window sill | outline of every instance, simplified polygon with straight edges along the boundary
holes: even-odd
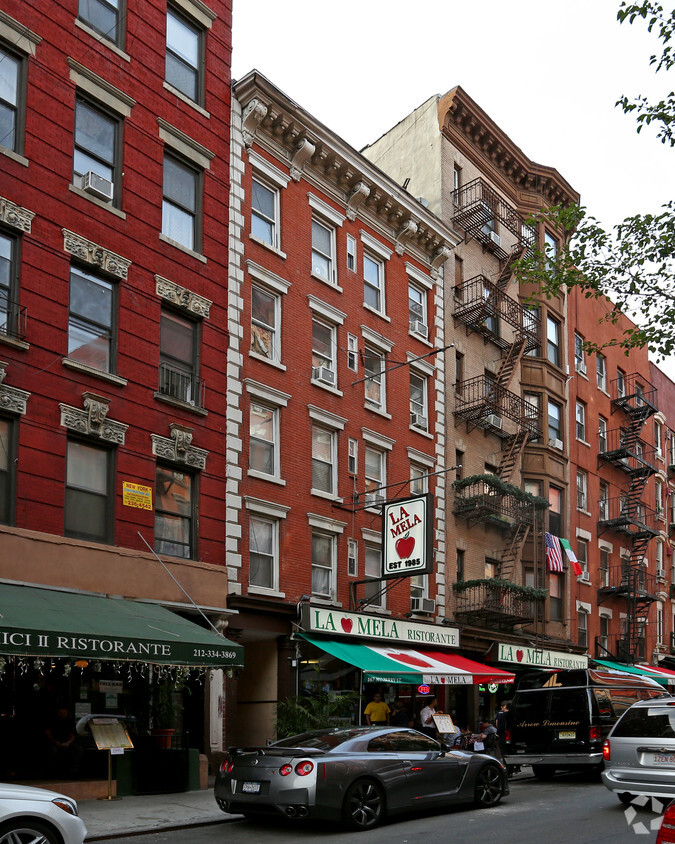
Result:
[[[287,255],[277,247],[271,244],[252,234],[249,234],[249,239],[253,241],[271,252],[275,254],[283,259],[286,259]]]
[[[419,342],[430,348],[433,348],[433,343],[428,340],[428,338],[420,334],[410,331],[409,332],[409,336],[415,338]]]
[[[590,581],[583,580],[581,579],[581,575],[580,575],[576,577],[578,585],[581,585],[592,588],[593,586],[592,582],[589,580]]]
[[[126,220],[126,214],[122,211],[110,203],[100,200],[71,183],[67,186],[70,191],[99,207],[124,220]]]
[[[286,371],[286,366],[278,362],[253,351],[249,351],[249,357],[253,358],[278,369],[282,371]]]
[[[29,166],[29,159],[19,154],[7,147],[0,145],[0,154],[4,155],[9,158],[24,166]]]
[[[62,358],[62,365],[66,367],[103,380],[118,386],[126,386],[128,382],[127,379],[121,377],[82,363],[76,360],[68,358]]]
[[[364,404],[365,409],[369,410],[373,413],[390,420],[392,419],[392,415],[385,411],[374,406],[366,401]]]
[[[311,378],[311,384],[329,392],[341,397],[343,396],[343,392],[336,388],[326,384],[318,380]]]
[[[378,310],[364,302],[363,304],[363,308],[371,312],[387,322],[391,322],[391,318],[384,313]]]
[[[319,604],[323,606],[330,606],[340,608],[344,605],[340,602],[336,601],[329,597],[319,596],[312,594],[311,598],[311,602],[315,604]]]
[[[584,440],[577,438],[576,437],[576,441],[580,444],[585,446],[589,448],[591,447],[591,444],[588,442]]]
[[[593,515],[589,511],[584,508],[578,508],[577,506],[577,512],[581,514],[590,517]]]
[[[161,232],[159,235],[159,240],[172,246],[206,264],[208,259],[203,255],[170,238]]]
[[[97,32],[84,22],[75,17],[74,24],[87,33],[97,41],[107,47],[113,52],[127,62],[131,61],[130,55],[125,52],[112,42]]]
[[[587,373],[581,370],[575,368],[575,373],[579,376],[583,378],[584,380],[589,381],[589,379]]]
[[[257,478],[269,482],[282,486],[286,486],[286,481],[280,477],[272,476],[264,473],[257,470],[250,469],[246,472],[248,477]]]
[[[425,430],[413,425],[410,425],[409,428],[410,431],[420,435],[428,439],[433,440],[433,435],[427,430]]]
[[[17,349],[26,350],[30,349],[30,344],[26,341],[11,337],[0,333],[0,344],[10,346]]]
[[[310,273],[311,277],[324,284],[328,287],[336,291],[336,292],[343,293],[343,289],[336,283],[332,282],[318,274],[312,271]]]
[[[253,585],[249,585],[247,590],[248,594],[263,595],[269,597],[286,598],[285,593],[272,589],[270,589]]]
[[[163,88],[177,97],[183,102],[195,110],[204,117],[210,118],[210,114],[209,112],[178,89],[173,86],[165,80],[163,83]]]
[[[170,396],[164,394],[157,391],[154,394],[154,398],[162,402],[166,403],[175,407],[183,409],[196,415],[204,417],[208,415],[208,411],[204,408],[198,407]]]
[[[328,500],[332,501],[336,501],[341,500],[337,495],[333,493],[329,493],[315,488],[311,488],[310,493],[314,496]]]

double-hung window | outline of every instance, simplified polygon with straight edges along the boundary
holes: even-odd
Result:
[[[19,263],[19,238],[0,231],[0,335],[21,339],[23,335],[23,323],[18,303]]]
[[[159,465],[156,468],[155,508],[155,552],[163,554],[189,559],[196,557],[196,477],[190,473]]]
[[[547,358],[549,362],[559,367],[561,366],[560,331],[560,322],[549,315],[546,322],[547,328]]]
[[[575,332],[574,337],[575,370],[576,371],[586,375],[587,369],[584,342],[584,338],[579,334]]]
[[[410,468],[410,491],[411,495],[422,495],[428,491],[428,474],[433,469],[411,463]]]
[[[280,315],[280,296],[254,284],[251,287],[251,351],[269,360],[280,361],[280,333],[279,329]]]
[[[577,470],[576,476],[577,496],[577,509],[583,511],[587,511],[588,507],[587,484],[587,473],[581,470]]]
[[[409,311],[409,328],[411,332],[426,339],[428,335],[427,306],[427,291],[410,281],[408,287]]]
[[[537,339],[536,345],[524,353],[528,356],[535,357],[541,357],[540,334],[540,310],[539,306],[533,305],[525,305],[523,311],[523,326],[526,332]]]
[[[379,313],[384,313],[385,308],[384,289],[385,274],[384,273],[384,262],[369,254],[364,254],[363,259],[364,287],[364,304],[371,308]]]
[[[65,507],[64,512],[64,527],[65,535],[82,539],[113,544],[113,516],[114,496],[112,490],[112,452],[108,449],[91,445],[82,441],[69,439],[67,443]]]
[[[335,268],[335,230],[314,217],[312,221],[312,274],[329,283],[334,284],[336,279]]]
[[[251,400],[250,411],[250,422],[249,469],[263,476],[278,477],[279,473],[279,409]]]
[[[278,224],[279,214],[279,191],[265,183],[254,175],[252,179],[251,208],[251,235],[263,242],[275,248],[279,247],[279,228]]]
[[[365,597],[369,602],[370,607],[383,609],[385,606],[385,598],[384,594],[380,594],[382,589],[382,581],[376,578],[381,578],[382,568],[382,551],[380,546],[376,545],[366,544],[365,549],[365,578],[374,580],[372,583],[366,583],[364,589]]]
[[[249,585],[263,589],[276,590],[278,586],[278,521],[251,515],[249,523]]]
[[[598,416],[598,451],[602,454],[608,450],[607,429],[607,419],[602,416]]]
[[[563,439],[562,434],[562,408],[560,404],[552,399],[548,399],[547,407],[548,409],[548,431],[549,445],[562,450]]]
[[[551,234],[547,230],[544,233],[544,248],[546,263],[546,271],[554,273],[558,251],[558,240]]]
[[[162,234],[176,243],[192,251],[199,251],[201,244],[200,210],[202,185],[202,171],[165,152],[164,160],[162,218]]]
[[[577,614],[577,639],[578,645],[586,649],[588,645],[588,612],[584,609],[578,609]]]
[[[23,111],[25,68],[25,60],[21,54],[16,53],[0,42],[0,146],[17,153],[21,153],[23,146]]]
[[[115,365],[115,331],[117,286],[104,278],[85,271],[79,267],[72,266],[70,274],[69,318],[68,335],[68,358],[103,372],[113,373]]]
[[[167,309],[162,309],[160,326],[160,353],[159,394],[198,407],[203,407],[202,385],[198,376],[199,368],[199,324]]]
[[[428,430],[428,380],[427,376],[421,373],[417,372],[411,368],[410,373],[410,423],[414,428],[426,431]]]
[[[312,491],[332,495],[336,494],[337,436],[336,432],[313,424],[312,429]]]
[[[0,417],[0,524],[10,524],[13,520],[15,488],[15,450],[16,422],[7,418]]]
[[[78,9],[79,20],[86,24],[97,33],[117,46],[121,46],[121,28],[120,23],[121,13],[120,4],[125,0],[79,0]]]
[[[597,387],[604,392],[607,392],[607,380],[606,357],[602,354],[598,352],[596,356]]]
[[[622,398],[626,396],[626,376],[625,372],[621,369],[617,367],[616,392],[618,398]]]
[[[599,488],[599,521],[605,521],[609,519],[609,488],[606,482],[601,481]]]
[[[333,598],[335,586],[335,570],[336,539],[334,535],[317,531],[312,531],[312,595],[324,598]]]
[[[334,386],[337,382],[337,364],[336,360],[337,340],[337,330],[335,325],[313,317],[312,322],[312,380]]]
[[[654,427],[654,441],[656,456],[662,458],[664,453],[663,450],[663,426],[662,422],[655,420]]]
[[[584,571],[588,571],[588,540],[584,538],[577,538],[577,559],[579,563]]]
[[[195,102],[201,104],[203,100],[203,73],[204,31],[188,18],[169,7],[167,14],[166,53],[165,76],[167,83]]]
[[[577,400],[576,405],[576,439],[585,442],[586,438],[586,405],[584,402]]]
[[[366,445],[364,450],[365,456],[365,496],[366,504],[375,504],[386,498],[385,489],[380,489],[386,485],[386,452],[370,445]]]
[[[114,205],[119,206],[120,188],[122,119],[117,115],[109,112],[78,94],[75,105],[74,150],[73,161],[73,185],[83,190],[91,196],[104,202],[112,201]]]
[[[386,358],[379,350],[366,346],[364,356],[365,384],[365,397],[367,405],[377,409],[384,410],[386,406],[385,397],[385,374]]]

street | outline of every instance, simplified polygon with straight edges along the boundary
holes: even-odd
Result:
[[[651,844],[655,838],[653,823],[659,816],[648,808],[627,809],[598,782],[576,774],[558,775],[552,783],[541,783],[532,778],[512,780],[510,796],[494,809],[477,810],[470,806],[453,808],[447,812],[404,817],[389,821],[372,831],[360,834],[360,840],[369,844],[440,844],[495,842],[501,844],[538,844],[554,841],[558,844],[589,844],[640,842]],[[303,844],[313,844],[327,840],[345,842],[354,840],[353,834],[329,824],[288,822],[281,818],[262,823],[231,821],[207,826],[134,836],[134,844],[158,844],[163,841],[178,844],[215,844],[232,837],[240,844],[276,844],[285,841]],[[107,839],[112,844],[129,840],[125,838]]]

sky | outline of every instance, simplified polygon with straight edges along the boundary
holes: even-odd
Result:
[[[614,105],[621,95],[662,97],[673,89],[672,75],[655,74],[648,61],[660,46],[641,19],[631,25],[615,20],[620,0],[388,0],[295,0],[290,4],[273,0],[234,0],[233,78],[240,78],[254,67],[311,114],[358,149],[373,141],[433,94],[442,94],[459,84],[533,161],[556,168],[580,195],[583,206],[607,226],[631,214],[653,211],[675,196],[675,151],[657,141],[655,130],[645,129],[638,136],[634,118]],[[675,378],[675,361],[663,367]]]

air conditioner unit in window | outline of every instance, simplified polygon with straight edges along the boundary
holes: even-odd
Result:
[[[549,447],[554,448],[561,451],[564,449],[564,442],[560,439],[554,438],[549,440]]]
[[[336,382],[336,373],[327,367],[323,366],[313,367],[313,378],[314,380],[334,386]]]
[[[587,373],[587,366],[585,361],[583,361],[577,360],[576,363],[575,367],[576,371],[582,374],[586,375]]]
[[[434,599],[415,597],[411,597],[411,612],[416,613],[431,615],[435,612],[436,607],[436,603]]]
[[[489,414],[486,418],[486,424],[487,424],[495,428],[502,429],[503,425],[503,418],[495,414]]]
[[[656,571],[656,578],[658,579],[665,580],[666,578],[666,572],[664,568],[657,568]]]
[[[580,582],[585,582],[590,583],[591,578],[590,577],[590,572],[584,570],[579,577]]]
[[[109,180],[92,171],[88,171],[81,178],[82,189],[86,192],[104,201],[108,202],[112,201],[113,195],[113,183]]]
[[[410,320],[410,331],[421,336],[425,338],[428,336],[428,327],[425,323],[420,320]]]
[[[366,493],[364,497],[364,502],[366,506],[371,506],[383,504],[385,501],[385,496],[379,493]]]
[[[411,420],[410,424],[415,427],[425,430],[427,430],[428,421],[427,418],[420,414],[416,413],[411,413]]]
[[[501,247],[501,242],[502,244],[501,237],[495,232],[490,230],[489,235],[489,239],[495,246]]]

